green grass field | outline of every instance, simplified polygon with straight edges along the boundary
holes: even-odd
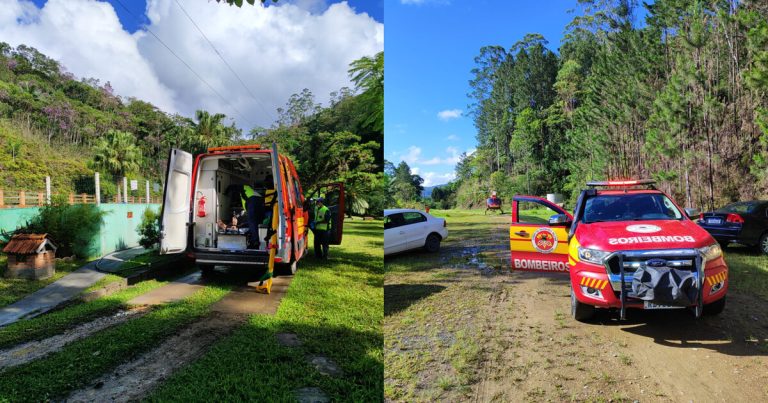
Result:
[[[300,268],[275,316],[253,315],[245,326],[213,347],[202,359],[179,372],[151,396],[150,400],[227,400],[292,401],[294,390],[306,387],[319,387],[334,401],[381,401],[383,383],[382,331],[383,309],[383,223],[379,221],[349,221],[345,224],[343,246],[330,248],[330,261],[316,261],[309,255],[298,264]],[[322,355],[338,363],[344,376],[332,377],[321,375],[307,362],[306,356]],[[277,344],[276,333],[295,333],[304,344],[299,347],[285,347]]]
[[[295,389],[318,386],[333,401],[381,401],[383,385],[383,242],[381,221],[347,221],[343,245],[332,247],[328,261],[316,261],[310,254],[298,264],[300,268],[275,315],[253,315],[230,335],[216,342],[202,357],[175,373],[149,396],[148,400],[251,400],[286,401],[294,399]],[[228,293],[232,286],[215,283],[208,285],[183,301],[154,307],[146,314],[97,332],[41,359],[2,371],[0,378],[0,401],[38,401],[64,398],[71,392],[87,385],[119,365],[154,348],[189,324],[209,314],[209,307]],[[154,280],[141,283],[111,295],[89,302],[80,302],[35,318],[0,328],[0,348],[55,335],[84,322],[113,313],[125,306],[124,302],[165,284]],[[315,370],[307,358],[314,356],[326,357],[336,363],[343,373],[339,376],[326,376]],[[277,344],[276,333],[294,333],[302,341],[301,347],[285,347]]]

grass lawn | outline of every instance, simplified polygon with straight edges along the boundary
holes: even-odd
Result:
[[[185,325],[206,314],[210,305],[217,301],[227,293],[229,289],[217,286],[207,286],[185,300],[160,307],[146,315],[96,333],[90,337],[69,344],[60,351],[33,362],[6,370],[0,378],[0,399],[11,401],[44,401],[66,396],[71,391],[87,385],[91,380],[110,370],[126,360],[150,349]]]
[[[768,256],[760,253],[753,249],[744,247],[735,246],[725,249],[724,253],[730,272],[730,288],[729,292],[735,291],[751,293],[768,300]]]
[[[6,269],[7,256],[0,254],[0,307],[4,307],[17,301],[27,295],[50,284],[84,265],[87,262],[80,260],[66,262],[60,259],[56,260],[56,270],[54,275],[50,278],[43,280],[9,279],[3,276]]]
[[[299,263],[299,270],[275,316],[253,315],[248,323],[229,337],[219,342],[201,359],[173,376],[151,396],[149,400],[290,401],[295,399],[294,390],[307,387],[320,387],[332,401],[381,401],[383,384],[382,332],[383,310],[383,227],[382,221],[346,221],[343,244],[331,248],[329,261],[316,261],[310,254]],[[321,375],[308,362],[307,357],[317,355],[332,359],[341,369],[344,375],[336,377]],[[298,347],[287,347],[277,344],[276,333],[295,333],[303,344]]]
[[[140,283],[127,289],[105,297],[84,303],[79,303],[27,320],[23,320],[4,327],[0,327],[0,348],[4,348],[27,341],[41,339],[60,333],[66,329],[89,320],[115,312],[122,307],[124,303],[133,298],[160,286],[165,283],[152,280]]]

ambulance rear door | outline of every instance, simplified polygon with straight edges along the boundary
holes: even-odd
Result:
[[[183,253],[188,248],[188,234],[190,222],[191,191],[192,181],[193,157],[190,153],[177,149],[171,149],[169,157],[164,190],[160,231],[160,254],[168,254]]]
[[[510,228],[511,266],[513,270],[553,272],[568,272],[567,264],[568,244],[568,227],[572,221],[572,215],[559,206],[544,199],[533,196],[514,196],[512,206],[512,221]]]

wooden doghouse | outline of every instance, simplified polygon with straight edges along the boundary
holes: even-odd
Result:
[[[55,272],[55,252],[57,248],[45,234],[15,234],[2,251],[8,255],[5,277],[10,278],[43,279],[51,277]]]

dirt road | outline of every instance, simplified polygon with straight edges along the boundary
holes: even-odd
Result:
[[[385,396],[387,400],[555,401],[571,400],[586,401],[767,401],[768,395],[768,300],[731,289],[727,309],[719,316],[695,320],[687,310],[647,312],[631,310],[627,321],[619,322],[616,314],[604,312],[588,325],[570,318],[569,291],[566,275],[508,272],[508,216],[487,217],[468,215],[448,218],[451,235],[440,254],[411,253],[388,258],[385,289]]]

